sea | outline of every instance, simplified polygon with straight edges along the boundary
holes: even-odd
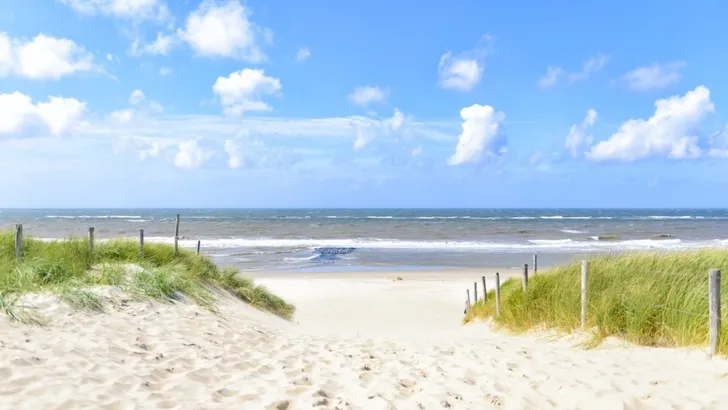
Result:
[[[0,230],[11,230],[21,222],[26,235],[47,239],[86,235],[89,227],[94,227],[96,238],[138,238],[140,229],[144,229],[146,242],[173,243],[176,215],[180,214],[180,246],[194,249],[200,240],[201,251],[223,265],[233,265],[244,271],[274,272],[389,270],[467,268],[515,268],[531,262],[534,254],[538,255],[540,267],[567,262],[590,254],[652,250],[678,250],[704,248],[728,248],[728,209],[722,209],[37,209],[1,209],[0,214]]]

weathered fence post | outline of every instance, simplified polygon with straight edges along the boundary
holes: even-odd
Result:
[[[202,241],[198,240],[197,245],[197,255],[201,254],[200,253],[200,250],[201,242]]]
[[[720,342],[721,314],[720,285],[721,279],[721,271],[717,269],[711,269],[709,272],[709,332],[710,356],[717,355]]]
[[[144,255],[144,229],[140,229],[139,234],[139,249],[140,257],[143,257]]]
[[[538,260],[537,254],[534,254],[533,257],[533,275],[536,275],[537,273],[538,264],[537,263],[537,258]]]
[[[581,325],[582,329],[586,328],[587,302],[587,290],[588,268],[588,263],[586,260],[582,260],[581,263]]]
[[[477,282],[478,281],[474,282],[474,303],[477,304],[478,298],[478,293]]]
[[[178,213],[176,216],[176,223],[174,241],[174,257],[178,256],[178,246],[179,234],[180,216]]]
[[[469,310],[470,310],[471,304],[470,294],[469,289],[466,289],[466,293],[467,299],[466,298],[468,309]]]
[[[500,281],[499,274],[500,273],[496,272],[495,277],[495,297],[496,311],[496,315],[499,316],[500,314]]]
[[[484,302],[487,302],[487,294],[486,281],[485,276],[482,276],[483,290],[483,298]]]
[[[18,262],[22,261],[23,254],[22,249],[23,224],[17,224],[16,227],[15,244],[15,248],[16,258]]]
[[[528,277],[528,264],[524,264],[523,268],[522,281],[522,289],[524,293],[527,291]]]
[[[93,252],[94,248],[95,227],[89,227],[88,230],[88,240],[89,252]]]

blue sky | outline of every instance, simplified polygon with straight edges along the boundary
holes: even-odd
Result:
[[[726,41],[722,26],[728,5],[707,0],[699,7],[676,1],[581,3],[553,1],[547,3],[463,1],[443,2],[242,1],[96,0],[1,0],[0,29],[0,172],[0,207],[726,207],[728,135],[726,128],[728,104]]]

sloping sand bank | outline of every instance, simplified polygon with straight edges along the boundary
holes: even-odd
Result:
[[[130,409],[134,408],[225,409],[438,409],[442,408],[579,409],[689,409],[728,408],[728,361],[710,358],[700,349],[662,349],[629,347],[615,342],[587,351],[574,346],[575,337],[549,340],[544,336],[511,336],[490,330],[486,324],[461,326],[464,291],[481,274],[472,272],[376,273],[259,276],[255,279],[298,306],[297,323],[289,323],[250,308],[233,298],[222,297],[218,315],[187,304],[168,305],[135,302],[118,295],[104,314],[74,312],[46,296],[31,299],[52,322],[47,328],[31,327],[0,319],[3,336],[0,340],[0,409]]]

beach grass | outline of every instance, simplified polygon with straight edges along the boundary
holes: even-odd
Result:
[[[700,250],[675,252],[629,253],[588,257],[587,328],[594,330],[594,342],[598,342],[609,336],[616,336],[640,345],[670,347],[708,345],[708,273],[710,269],[720,269],[725,274],[721,284],[722,325],[719,352],[728,354],[728,288],[728,250]],[[501,315],[496,316],[494,291],[489,291],[487,303],[479,300],[465,317],[466,322],[478,319],[492,318],[495,324],[512,331],[521,332],[536,328],[549,328],[572,333],[580,328],[581,270],[579,261],[568,265],[553,267],[530,277],[526,293],[522,291],[521,278],[510,278],[501,285]]]
[[[295,313],[295,307],[274,294],[264,287],[255,285],[252,279],[241,276],[236,268],[220,268],[205,256],[183,249],[175,257],[173,245],[151,243],[145,244],[143,257],[139,251],[139,244],[131,240],[119,240],[97,241],[92,252],[86,239],[72,238],[53,241],[44,241],[27,237],[23,238],[23,261],[17,262],[15,254],[14,233],[0,233],[0,309],[13,318],[23,321],[34,321],[22,312],[15,301],[23,294],[48,291],[57,294],[59,298],[71,306],[82,310],[95,311],[103,310],[100,296],[90,290],[97,286],[116,286],[132,295],[166,301],[189,299],[207,308],[214,308],[214,297],[212,291],[214,287],[228,291],[255,307],[289,319]]]

